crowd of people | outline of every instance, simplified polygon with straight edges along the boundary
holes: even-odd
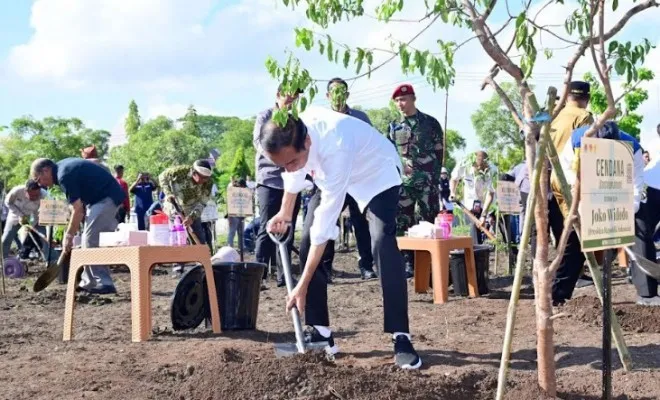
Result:
[[[384,331],[392,335],[395,363],[403,369],[418,369],[422,362],[412,344],[408,319],[407,279],[414,276],[414,252],[399,250],[396,238],[420,221],[432,222],[440,211],[451,212],[457,198],[479,220],[470,226],[475,245],[483,242],[482,230],[494,205],[496,180],[512,180],[520,190],[523,214],[531,187],[525,162],[501,175],[484,150],[471,153],[450,172],[444,167],[443,130],[437,119],[418,110],[414,87],[407,83],[394,88],[391,98],[402,114],[385,135],[377,131],[366,114],[348,106],[349,90],[346,81],[335,77],[326,86],[331,108],[312,106],[280,126],[272,118],[277,110],[287,111],[300,94],[287,95],[279,88],[272,106],[257,115],[252,138],[256,151],[255,179],[258,216],[245,228],[247,249],[254,251],[257,262],[276,265],[276,286],[284,286],[282,261],[267,233],[295,230],[298,213],[304,211],[299,255],[302,272],[287,300],[288,310],[295,306],[305,314],[307,342],[327,342],[327,352],[338,352],[330,327],[327,286],[333,280],[334,241],[338,238],[340,214],[348,213],[359,256],[357,267],[363,280],[380,279],[383,292]],[[202,244],[209,244],[213,236],[201,217],[213,194],[212,166],[206,158],[195,161],[193,165],[174,166],[162,171],[156,181],[145,171],[130,185],[123,179],[124,167],[114,166],[114,174],[101,162],[93,146],[82,150],[82,157],[57,161],[41,158],[32,163],[28,183],[12,189],[4,202],[9,210],[3,233],[3,250],[6,255],[22,224],[38,225],[38,202],[48,195],[43,189],[59,185],[73,211],[62,241],[63,251],[71,250],[74,237],[79,233],[83,248],[99,246],[99,232],[113,231],[132,215],[129,197],[133,194],[138,229],[146,229],[149,215],[159,209],[172,218],[177,214],[177,204],[183,212],[183,224],[190,227]],[[599,139],[632,141],[634,150],[636,251],[650,259],[656,258],[653,236],[660,217],[656,204],[660,196],[660,157],[644,151],[635,138],[620,130],[615,122],[609,122],[595,134]],[[587,82],[571,82],[566,106],[552,123],[551,134],[569,183],[573,183],[581,139],[594,120],[587,108],[590,96]],[[572,232],[553,285],[553,303],[558,307],[571,297],[585,261],[577,234]],[[548,208],[550,231],[555,239],[560,238],[568,210],[556,176],[552,175]],[[107,267],[86,267],[78,289],[102,294],[116,291]],[[630,273],[642,306],[660,306],[658,282],[633,267]],[[236,235],[243,241],[236,219],[229,218],[229,244]],[[246,177],[235,177],[229,186],[246,187]],[[263,288],[267,288],[267,272],[263,275]],[[294,245],[289,241],[289,257]]]

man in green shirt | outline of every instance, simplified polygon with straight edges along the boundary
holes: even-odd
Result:
[[[172,220],[177,213],[171,201],[175,200],[182,209],[186,216],[182,223],[186,226],[190,226],[201,242],[200,244],[207,244],[207,238],[201,222],[201,215],[203,210],[210,198],[213,182],[211,179],[212,171],[210,164],[207,160],[196,160],[192,167],[186,166],[177,166],[171,167],[162,172],[159,177],[160,185],[166,197],[163,206],[163,210]]]

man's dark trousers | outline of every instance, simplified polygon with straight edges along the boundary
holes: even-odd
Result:
[[[277,270],[277,278],[278,282],[283,281],[282,265],[279,253],[274,242],[270,238],[266,229],[268,221],[277,214],[280,210],[284,193],[284,190],[272,188],[267,186],[257,185],[257,196],[259,204],[260,216],[261,221],[258,233],[256,238],[255,249],[256,259],[258,263],[270,264],[271,260],[276,260]],[[301,205],[301,196],[298,194],[293,212],[291,229],[295,232],[296,219]],[[288,256],[290,261],[293,244],[293,240],[288,241]],[[264,269],[263,279],[267,279],[267,269]]]
[[[373,198],[366,208],[365,213],[369,229],[372,255],[379,268],[379,274],[382,290],[384,317],[384,330],[388,333],[400,332],[409,333],[407,287],[403,257],[398,247],[396,236],[396,217],[399,199],[399,186],[395,186],[382,192]],[[328,270],[321,265],[316,269],[307,291],[305,314],[305,324],[310,325],[330,326],[327,294]],[[312,215],[318,204],[311,199],[307,216]],[[330,246],[334,243],[330,241],[325,245]],[[303,251],[301,247],[301,264]]]
[[[565,252],[558,269],[553,283],[552,294],[553,301],[561,303],[571,298],[572,294],[585,262],[585,257],[577,234],[574,230],[569,236]],[[558,241],[562,234],[564,226],[564,217],[554,195],[549,202],[549,224],[552,231],[553,235]]]
[[[360,259],[359,264],[360,271],[373,271],[373,258],[371,246],[371,240],[368,222],[365,215],[361,212],[355,200],[349,195],[347,195],[342,209],[349,208],[350,217],[354,230],[357,243],[357,247]],[[308,204],[308,211],[304,222],[300,248],[300,257],[301,267],[304,267],[309,252],[310,244],[310,229],[314,219],[314,211],[320,204],[322,193],[320,189],[315,187]],[[331,273],[335,252],[335,241],[329,241],[324,252],[321,262],[321,266]]]

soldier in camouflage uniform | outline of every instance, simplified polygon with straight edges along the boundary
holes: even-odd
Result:
[[[183,222],[185,226],[191,226],[193,231],[197,236],[202,244],[206,244],[207,240],[206,235],[201,222],[201,215],[203,210],[210,199],[213,185],[211,178],[212,171],[208,160],[196,160],[192,167],[186,166],[177,166],[171,167],[162,172],[159,177],[160,185],[166,197],[163,203],[163,210],[172,220],[177,213],[169,199],[175,199],[182,209],[186,216]]]
[[[402,159],[402,164],[404,169],[397,220],[397,235],[402,236],[408,228],[421,220],[432,222],[439,211],[439,190],[440,172],[443,160],[443,131],[438,121],[433,117],[419,111],[415,106],[415,95],[413,87],[407,83],[397,87],[393,93],[392,98],[402,113],[402,121],[390,123],[389,138],[395,145]],[[413,276],[413,253],[409,251],[403,251],[406,262],[406,273],[409,278]]]

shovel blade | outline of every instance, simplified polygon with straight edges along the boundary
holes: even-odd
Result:
[[[651,277],[657,280],[660,280],[660,264],[654,263],[647,259],[638,257],[636,261],[637,261],[637,265],[642,272]]]
[[[325,348],[330,344],[327,342],[317,342],[313,343],[306,343],[301,352],[296,343],[278,343],[274,345],[275,354],[277,358],[285,357],[289,357],[298,354],[303,354],[309,351],[325,351]]]
[[[648,276],[660,281],[660,265],[634,252],[628,248],[624,248],[626,252],[631,259],[637,266],[638,268]]]

